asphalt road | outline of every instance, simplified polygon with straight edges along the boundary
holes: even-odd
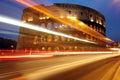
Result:
[[[120,74],[120,56],[117,54],[84,54],[79,55],[73,55],[55,56],[50,58],[34,60],[29,60],[11,61],[0,61],[0,80],[120,80],[119,78]]]

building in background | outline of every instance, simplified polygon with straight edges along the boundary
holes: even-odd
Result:
[[[40,32],[33,30],[21,27],[20,29],[19,36],[18,40],[17,49],[31,49],[38,50],[55,51],[60,51],[58,50],[65,51],[73,51],[90,50],[104,50],[106,45],[106,43],[88,34],[78,30],[74,28],[69,25],[64,24],[59,21],[52,18],[40,12],[34,10],[30,7],[27,8],[23,10],[22,21],[25,22],[37,25],[41,26],[40,27],[55,31],[64,33],[78,38],[84,39],[98,43],[96,44],[88,43],[80,41],[75,40],[73,39],[67,38],[60,36],[49,34],[41,32]],[[60,18],[67,19],[80,20],[82,21],[89,26],[92,30],[96,31],[102,35],[105,36],[106,29],[105,26],[106,23],[105,18],[102,14],[95,10],[88,7],[83,6],[74,4],[62,4],[56,3],[50,6],[40,5],[46,7],[47,9],[51,11],[55,14]],[[38,5],[37,5],[38,7],[40,6]],[[76,26],[77,25],[73,26],[76,27]]]

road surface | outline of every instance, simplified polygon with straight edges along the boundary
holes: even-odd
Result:
[[[120,74],[120,56],[117,54],[81,54],[78,55],[54,56],[54,57],[42,59],[32,60],[28,60],[10,61],[1,61],[0,64],[0,80],[120,80],[119,78]]]

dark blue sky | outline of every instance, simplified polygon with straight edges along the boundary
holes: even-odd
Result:
[[[53,3],[68,3],[77,4],[90,7],[94,9],[95,9],[103,14],[106,18],[106,33],[107,37],[108,37],[115,41],[119,41],[120,43],[120,15],[119,17],[120,11],[120,0],[32,0],[34,1],[41,4],[45,4],[49,5]],[[1,0],[0,3],[0,14],[12,17],[20,20],[21,19],[22,11],[22,10],[26,7],[16,2],[14,1],[16,0]],[[17,40],[18,36],[19,28],[8,24],[0,23],[0,37],[8,38],[12,39]]]

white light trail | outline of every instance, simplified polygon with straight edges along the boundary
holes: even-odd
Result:
[[[83,54],[111,54],[115,52],[111,51],[86,51],[88,52],[84,51],[82,52],[53,52],[55,53],[51,52],[45,54],[56,55],[70,55]]]
[[[84,42],[96,44],[95,42],[90,41],[83,39],[82,39],[75,37],[65,34],[58,32],[57,32],[43,28],[39,26],[31,24],[25,23],[21,21],[8,17],[1,15],[0,16],[0,22],[6,23],[9,24],[14,25],[20,27],[18,26],[31,29],[38,31],[47,33],[56,35],[61,36],[68,38],[75,39],[79,41],[83,41]]]
[[[120,51],[120,48],[109,48],[112,50]]]
[[[17,33],[8,31],[4,31],[0,30],[0,34],[4,34],[15,35],[19,35]]]

